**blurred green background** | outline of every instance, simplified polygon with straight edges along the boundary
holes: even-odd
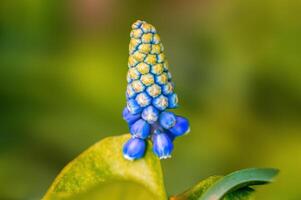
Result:
[[[143,19],[157,27],[161,36],[179,97],[181,107],[175,111],[188,117],[191,122],[191,134],[176,141],[173,158],[162,162],[164,170],[166,187],[169,194],[178,193],[202,179],[214,174],[225,174],[241,168],[252,167],[276,167],[282,170],[276,182],[261,188],[257,192],[257,200],[301,200],[301,12],[301,0],[228,0],[188,0],[144,1],[132,0],[128,1],[116,0],[23,0],[17,1],[1,0],[0,5],[0,171],[0,200],[40,199],[62,167],[82,151],[97,141],[107,136],[118,135],[128,131],[126,123],[122,120],[121,113],[125,103],[126,74],[130,25],[137,19]]]

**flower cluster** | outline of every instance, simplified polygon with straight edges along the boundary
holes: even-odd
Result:
[[[154,26],[143,21],[137,20],[132,26],[132,30],[130,34],[129,55],[127,81],[128,82],[126,94],[127,104],[123,111],[123,118],[128,123],[132,137],[124,145],[123,150],[123,154],[126,159],[131,160],[138,159],[144,156],[146,148],[146,140],[151,139],[153,146],[153,152],[161,159],[169,158],[173,149],[173,141],[175,137],[183,135],[189,132],[189,123],[186,118],[176,115],[166,110],[178,107],[178,98],[174,90],[174,85],[171,81],[171,75],[168,69],[168,64],[164,54],[164,49],[159,36]]]

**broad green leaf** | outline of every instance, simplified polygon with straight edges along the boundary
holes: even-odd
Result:
[[[252,168],[238,171],[230,174],[223,177],[219,176],[214,176],[202,181],[192,188],[188,190],[183,193],[173,197],[170,199],[177,200],[230,200],[248,200],[252,199],[252,195],[251,195],[254,190],[248,186],[264,184],[271,182],[275,176],[279,171],[275,169],[260,169]]]
[[[88,149],[67,165],[59,174],[43,198],[43,200],[80,200],[87,199],[91,200],[96,199],[136,199],[165,200],[167,199],[163,181],[162,168],[161,170],[160,160],[152,154],[149,142],[145,157],[136,161],[129,161],[124,159],[122,155],[122,147],[125,141],[131,137],[127,134],[121,136],[105,138]]]

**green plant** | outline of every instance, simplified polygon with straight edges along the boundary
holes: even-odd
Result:
[[[168,197],[164,185],[160,159],[169,158],[173,149],[173,139],[190,131],[188,120],[164,110],[177,107],[177,97],[173,90],[173,86],[164,55],[162,45],[154,27],[142,21],[137,21],[131,34],[128,81],[127,98],[127,107],[122,114],[130,127],[130,134],[103,139],[88,149],[67,165],[57,177],[42,200],[62,200],[107,199],[164,200],[168,199],[173,200],[248,200],[253,198],[252,194],[254,190],[249,186],[269,183],[279,171],[275,169],[267,169],[254,168],[238,171],[225,176],[212,176],[200,182],[195,186],[180,194]]]

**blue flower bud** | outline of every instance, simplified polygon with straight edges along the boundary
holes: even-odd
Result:
[[[137,95],[136,94],[134,90],[131,85],[132,84],[128,84],[126,92],[126,95],[128,99],[133,98]]]
[[[148,94],[145,93],[147,92],[143,92],[143,93],[138,94],[135,99],[137,102],[141,107],[145,107],[149,105],[151,103],[152,99]]]
[[[168,82],[168,83],[162,86],[162,90],[164,95],[169,95],[173,93],[173,87],[174,87],[172,83],[170,82]]]
[[[159,112],[156,108],[152,106],[150,106],[146,107],[142,112],[142,115],[141,115],[144,120],[145,120],[150,124],[152,124],[157,121],[157,120],[159,116]]]
[[[171,112],[170,112],[165,111],[161,113],[159,119],[160,124],[163,128],[168,129],[169,129],[175,125],[176,121],[176,116]]]
[[[176,136],[180,136],[185,134],[189,132],[190,130],[189,122],[186,118],[179,116],[177,116],[176,119],[176,124],[171,128],[169,130],[172,134]]]
[[[131,114],[137,114],[141,112],[142,110],[142,109],[137,102],[133,99],[129,99],[127,102],[127,107]]]
[[[167,134],[165,133],[161,133],[159,134],[154,134],[152,138],[153,142],[153,151],[160,159],[164,159],[169,158],[171,157],[171,153],[173,149],[173,144],[171,140]]]
[[[135,123],[130,126],[130,133],[131,133],[133,137],[141,138],[142,139],[146,139],[150,134],[151,128],[150,124],[149,124],[145,121],[142,119],[140,119],[135,122]]]
[[[140,28],[143,23],[143,21],[139,20],[137,20],[134,24],[133,22],[132,29],[135,29]]]
[[[178,98],[176,94],[177,93],[175,93],[171,94],[168,98],[168,108],[174,108],[178,107]]]
[[[159,96],[152,100],[154,101],[152,102],[154,106],[158,109],[162,111],[166,109],[168,105],[168,98],[163,95],[161,95]]]
[[[143,157],[146,149],[146,143],[143,139],[135,138],[131,138],[124,144],[123,149],[123,155],[126,159],[131,160],[139,159],[139,158]]]
[[[156,84],[157,83],[160,85],[165,85],[168,81],[168,77],[167,73],[164,72],[158,76],[155,77]]]
[[[130,125],[137,121],[139,118],[140,120],[140,114],[136,114],[134,115],[130,113],[127,107],[125,107],[122,114],[123,114],[123,119]]]
[[[131,83],[132,81],[131,77],[130,76],[128,72],[126,78],[128,83]]]

